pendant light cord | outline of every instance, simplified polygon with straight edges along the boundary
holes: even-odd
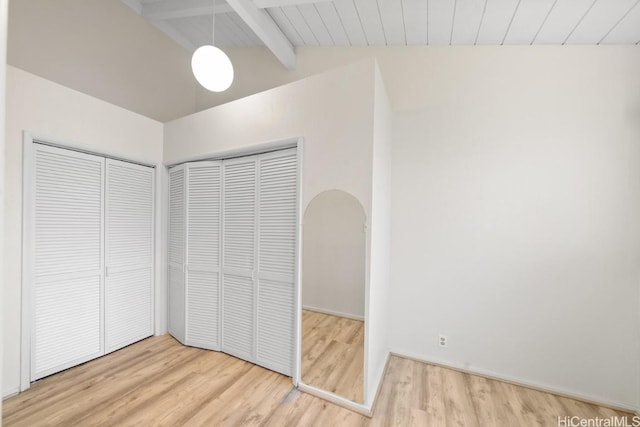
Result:
[[[216,0],[211,0],[213,1],[212,16],[212,46],[215,46],[215,14]]]

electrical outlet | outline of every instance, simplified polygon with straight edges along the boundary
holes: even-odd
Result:
[[[443,334],[439,334],[438,337],[438,343],[439,347],[443,348],[447,348],[448,346],[448,340],[447,336]]]

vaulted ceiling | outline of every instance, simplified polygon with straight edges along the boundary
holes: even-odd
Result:
[[[222,47],[253,46],[267,45],[287,68],[292,68],[293,46],[365,46],[452,45],[621,44],[640,44],[640,0],[226,0],[218,0],[215,7],[215,44]],[[213,0],[121,0],[190,51],[211,41]]]

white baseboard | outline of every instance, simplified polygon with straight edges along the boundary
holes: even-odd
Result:
[[[372,411],[371,407],[367,405],[354,402],[338,395],[300,382],[298,385],[298,389],[304,392],[327,401],[365,416],[371,417]]]
[[[371,416],[374,413],[380,391],[386,375],[388,369],[390,358],[392,353],[387,351],[385,363],[380,376],[377,381],[378,381],[375,393],[371,400],[371,406],[370,404],[371,412]]]
[[[386,357],[385,364],[380,377],[378,380],[375,395],[370,399],[370,404],[365,403],[363,404],[357,403],[342,397],[338,395],[300,382],[298,385],[299,390],[332,403],[360,414],[369,417],[373,414],[382,385],[385,376],[387,371],[391,354],[388,352]]]
[[[428,357],[399,349],[393,349],[390,353],[396,356],[424,363],[443,367],[470,374],[481,376],[490,379],[499,381],[548,393],[581,401],[586,403],[593,404],[625,412],[637,413],[640,409],[631,405],[573,391],[534,382],[481,369],[462,366],[456,363]]]
[[[364,321],[364,316],[345,313],[340,312],[332,310],[321,308],[305,305],[302,306],[303,310],[313,311],[319,313],[331,315],[355,320]]]
[[[3,390],[2,399],[3,400],[5,400],[16,395],[20,393],[19,387],[15,387],[15,388],[8,390]]]

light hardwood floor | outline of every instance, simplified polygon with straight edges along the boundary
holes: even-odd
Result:
[[[307,310],[303,310],[302,315],[302,381],[307,384],[328,391],[335,393],[350,400],[363,403],[364,336],[364,322]]]
[[[148,339],[101,358],[44,379],[32,385],[31,389],[4,402],[3,422],[5,426],[100,426],[156,425],[177,426],[183,425],[206,426],[237,425],[258,426],[455,426],[557,426],[557,416],[574,415],[588,418],[630,415],[584,403],[397,357],[391,358],[373,419],[368,418],[293,389],[289,378],[221,353],[182,346],[169,335]]]

